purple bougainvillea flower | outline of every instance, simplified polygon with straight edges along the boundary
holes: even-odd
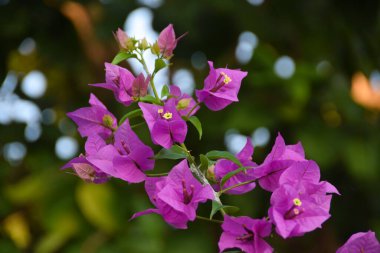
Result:
[[[330,217],[329,213],[331,200],[331,193],[339,194],[335,187],[325,181],[319,182],[320,176],[319,168],[314,161],[307,161],[305,162],[296,162],[283,173],[279,179],[280,185],[273,193],[270,200],[271,206],[269,210],[269,216],[271,220],[276,226],[276,232],[284,238],[298,236],[302,236],[304,233],[309,232],[321,227],[321,224]]]
[[[170,94],[173,98],[175,101],[176,108],[178,112],[181,116],[187,116],[191,117],[192,116],[199,110],[199,106],[198,105],[195,109],[196,104],[195,100],[189,95],[185,93],[182,94],[182,93],[179,87],[175,85],[171,85],[170,88]]]
[[[271,246],[265,242],[262,238],[269,236],[271,232],[272,224],[264,219],[252,219],[249,217],[244,216],[240,217],[231,217],[225,214],[224,221],[222,225],[223,231],[218,244],[220,252],[222,252],[228,249],[233,249],[237,248],[247,253],[270,253],[274,251]]]
[[[223,68],[214,69],[213,62],[209,61],[210,71],[204,82],[204,88],[201,90],[196,90],[196,95],[199,101],[204,103],[210,110],[215,111],[221,110],[233,102],[237,102],[238,98],[237,96],[240,89],[241,84],[242,80],[248,73],[243,71],[238,70],[234,70]]]
[[[118,28],[118,29],[115,34],[115,37],[120,47],[120,48],[125,49],[127,49],[128,36],[127,35],[122,29]]]
[[[268,191],[273,191],[279,187],[279,179],[282,173],[290,166],[297,161],[306,161],[304,151],[300,142],[294,145],[286,145],[282,137],[279,133],[271,152],[266,158],[262,164],[255,168],[254,173],[259,183],[262,188]]]
[[[166,101],[164,106],[154,105],[156,104],[139,103],[139,106],[142,110],[145,121],[146,121],[151,134],[152,140],[155,144],[161,145],[163,147],[168,149],[172,146],[174,142],[183,143],[186,137],[187,131],[187,127],[186,122],[182,119],[180,115],[177,111],[174,99],[170,99]]]
[[[177,43],[185,34],[182,35],[178,38],[176,38],[175,32],[172,24],[170,24],[165,28],[163,29],[159,35],[157,42],[160,49],[161,54],[166,58],[170,58],[173,54],[173,51],[177,45]]]
[[[66,169],[71,168],[75,171],[76,175],[82,179],[87,182],[91,182],[96,184],[100,184],[105,182],[108,181],[110,177],[88,161],[84,155],[80,155],[80,156],[73,159],[66,164],[60,169]]]
[[[143,97],[147,95],[147,91],[150,79],[150,77],[149,75],[146,79],[142,73],[135,78],[132,84],[132,94],[133,98]]]
[[[95,95],[91,94],[89,102],[92,107],[87,107],[81,108],[73,112],[67,113],[67,116],[73,120],[78,126],[78,131],[82,137],[99,134],[104,138],[108,138],[117,127],[117,121],[114,115],[110,112],[107,109],[96,97]]]
[[[319,167],[316,162],[311,160],[307,161],[303,161],[295,162],[287,169],[282,173],[279,179],[279,185],[286,184],[293,184],[293,185],[297,184],[301,187],[306,187],[311,188],[310,186],[314,185],[323,186],[324,191],[330,193],[334,193],[340,195],[337,189],[327,181],[320,181],[320,171]]]
[[[89,154],[93,154],[97,152],[101,148],[106,145],[104,139],[99,135],[92,135],[88,137],[85,146],[85,155],[82,154],[78,157],[74,158],[62,167],[61,169],[65,169],[72,168],[78,176],[87,182],[92,182],[97,184],[99,183],[103,183],[109,180],[111,176],[101,170],[90,162],[89,162],[87,158]]]
[[[119,66],[108,63],[105,63],[106,77],[106,83],[89,84],[92,86],[104,88],[112,91],[117,101],[125,105],[125,106],[129,106],[133,101],[134,94],[133,93],[134,89],[133,88],[133,83],[136,83],[135,78],[132,73],[128,70]],[[137,83],[141,83],[139,76]]]
[[[360,232],[352,235],[345,244],[336,251],[336,253],[379,253],[380,251],[380,244],[378,240],[377,240],[374,232],[370,231],[366,232]]]
[[[168,224],[180,229],[186,229],[188,221],[193,221],[196,217],[196,210],[199,203],[203,203],[210,199],[210,200],[214,199],[213,189],[208,185],[204,186],[194,178],[185,159],[171,170],[167,177],[153,178],[147,178],[145,184],[146,191],[151,201],[155,205],[156,209],[150,209],[134,214],[131,220],[142,215],[154,213],[161,215]]]
[[[97,145],[94,149],[91,145],[91,150],[97,150],[88,155],[88,160],[104,172],[112,176],[126,181],[130,183],[138,183],[144,181],[146,177],[144,171],[153,169],[154,165],[154,160],[153,158],[154,154],[153,150],[142,142],[132,130],[127,119],[118,129],[115,133],[114,138],[114,144],[108,144],[104,143]],[[86,148],[90,150],[90,145],[86,144]]]
[[[215,169],[214,168],[216,180],[218,182],[227,174],[232,171],[236,170],[240,167],[231,161],[226,159],[221,159],[216,162]],[[240,152],[236,156],[243,166],[250,168],[257,166],[252,160],[253,151],[253,146],[250,138],[247,138],[246,144]],[[223,186],[223,189],[225,189],[243,182],[246,182],[255,179],[253,169],[248,169],[238,173],[230,178],[226,182]],[[255,188],[256,185],[254,181],[252,183],[240,186],[227,191],[226,194],[242,194],[250,191]],[[219,185],[215,185],[216,190],[219,190]]]

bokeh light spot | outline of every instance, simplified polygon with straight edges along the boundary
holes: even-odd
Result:
[[[258,6],[264,3],[264,0],[248,0],[246,1],[252,5],[257,6]]]
[[[151,8],[156,8],[160,7],[163,3],[165,1],[161,0],[138,0],[138,3],[144,5],[145,5]]]
[[[24,78],[22,82],[21,88],[25,95],[26,95],[32,98],[39,98],[44,95],[45,91],[46,91],[47,81],[45,76],[42,72],[38,71],[35,70],[28,73]]]
[[[33,124],[28,124],[25,128],[24,133],[26,140],[30,142],[33,142],[39,139],[41,135],[42,131],[41,125],[38,123],[31,123]]]
[[[254,146],[259,147],[265,146],[269,141],[270,139],[270,134],[269,130],[265,127],[259,127],[253,132],[252,137],[252,141],[254,145]]]
[[[190,95],[192,94],[194,90],[195,84],[194,78],[192,72],[186,69],[178,69],[173,75],[173,83],[179,87],[181,87],[180,88],[182,92]]]
[[[236,154],[241,151],[241,149],[245,146],[247,138],[247,137],[241,134],[236,130],[234,129],[229,129],[225,134],[225,139],[224,137],[226,148],[227,146],[227,150],[233,154]]]
[[[275,63],[274,68],[275,73],[280,77],[284,79],[288,79],[289,78],[294,74],[295,70],[295,64],[293,60],[293,59],[288,56],[282,56],[278,58]]]
[[[59,138],[58,138],[55,145],[55,152],[58,157],[63,160],[67,160],[73,157],[77,154],[78,150],[78,145],[77,141],[73,138],[68,136],[63,136]]]
[[[253,33],[249,31],[246,31],[240,34],[238,44],[235,51],[235,55],[240,64],[247,64],[251,59],[253,55],[254,51],[257,46],[258,42],[257,36]]]
[[[32,53],[35,49],[36,48],[36,44],[35,40],[29,37],[25,39],[21,42],[21,43],[18,49],[19,53],[23,55],[28,55]]]
[[[12,165],[18,165],[24,158],[27,152],[27,148],[26,147],[23,143],[19,142],[12,142],[4,145],[3,152],[4,158]]]

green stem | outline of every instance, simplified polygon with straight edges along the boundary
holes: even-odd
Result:
[[[194,106],[188,113],[186,116],[186,118],[190,118],[189,117],[194,110],[199,106],[200,106],[201,102],[197,102]]]
[[[150,79],[150,84],[154,93],[155,96],[158,101],[161,102],[161,101],[158,95],[154,82],[154,75],[152,75]],[[143,56],[143,54],[144,53],[140,52],[140,58],[141,56],[140,62],[143,66],[144,70],[148,76],[150,73],[147,66]]]
[[[197,219],[207,221],[216,223],[221,224],[224,222],[220,220],[211,219],[204,217],[200,216],[196,216]]]
[[[145,120],[144,122],[142,122],[135,124],[131,126],[132,129],[140,126],[145,124]]]
[[[152,174],[146,174],[146,176],[151,177],[152,177],[167,176],[168,174],[168,172],[164,173],[160,173]]]
[[[240,183],[237,184],[230,187],[224,189],[218,192],[219,196],[220,195],[228,191],[237,187],[242,186],[248,184],[249,184],[256,181],[256,178],[255,180],[251,180]]]
[[[203,185],[208,185],[212,189],[215,199],[213,200],[219,203],[219,204],[223,206],[223,205],[219,197],[219,194],[213,190],[209,181],[208,180],[196,164],[196,163],[194,159],[191,155],[190,151],[189,151],[184,143],[179,144],[182,148],[187,154],[187,158],[190,163],[190,169],[192,173],[196,175],[196,176],[200,181]],[[222,207],[219,211],[220,211],[223,216],[226,214],[226,213]]]
[[[184,143],[181,143],[180,145],[182,148],[187,154],[187,158],[191,164],[194,164],[192,165],[196,166],[196,163],[194,159],[191,155],[190,151],[189,151]]]

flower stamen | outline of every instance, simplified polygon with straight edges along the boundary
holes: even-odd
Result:
[[[171,119],[172,117],[172,113],[168,112],[164,113],[162,117],[167,120]]]
[[[298,207],[302,205],[302,201],[298,198],[294,198],[293,200],[293,204],[296,206],[298,206]]]
[[[222,72],[220,74],[224,77],[223,82],[225,84],[227,84],[231,82],[232,80],[226,73]]]

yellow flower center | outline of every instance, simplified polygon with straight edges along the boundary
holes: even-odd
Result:
[[[295,198],[294,200],[293,198],[293,202],[295,206],[301,206],[302,204],[301,200],[299,198]]]
[[[164,113],[163,112],[163,109],[158,109],[157,113],[158,112],[160,114]]]
[[[226,73],[222,72],[220,74],[224,77],[223,82],[225,84],[227,84],[231,82],[232,80]]]
[[[111,116],[107,114],[108,115],[104,115],[102,119],[103,121],[103,125],[109,128],[112,128],[114,122],[112,117]]]
[[[167,112],[165,113],[164,113],[162,117],[167,120],[172,118],[172,113],[168,112]]]

